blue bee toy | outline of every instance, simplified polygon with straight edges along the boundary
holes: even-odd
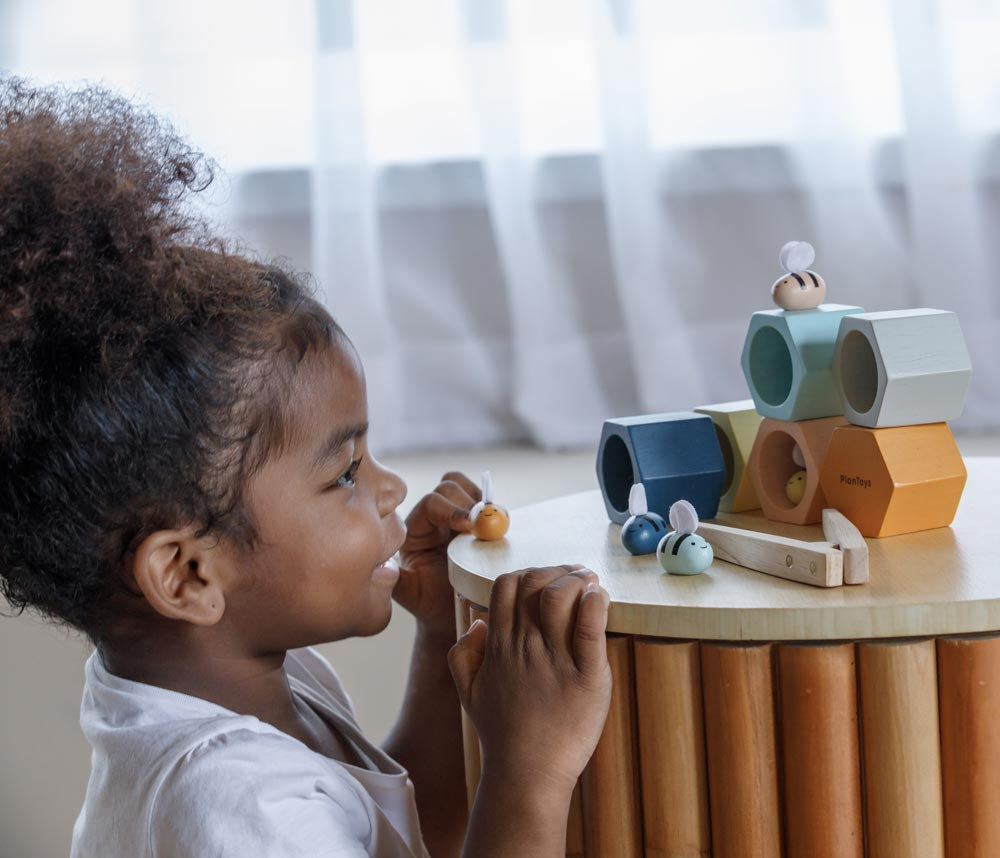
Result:
[[[667,525],[662,516],[648,511],[645,488],[642,483],[634,483],[630,491],[629,502],[630,516],[622,527],[620,536],[623,547],[634,555],[654,554],[660,541],[667,532]]]
[[[656,549],[657,559],[666,572],[679,575],[694,575],[702,572],[710,566],[714,558],[714,551],[707,541],[695,534],[698,524],[698,516],[692,504],[685,500],[679,500],[672,505],[669,512],[670,526],[674,529],[662,538]]]

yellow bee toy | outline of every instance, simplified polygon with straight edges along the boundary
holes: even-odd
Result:
[[[801,502],[805,494],[808,473],[807,472],[805,459],[799,446],[797,444],[793,447],[792,456],[792,461],[801,469],[792,474],[786,484],[786,495],[789,500],[795,507]]]
[[[792,241],[785,244],[779,253],[779,262],[786,273],[773,284],[771,293],[774,303],[786,310],[798,310],[813,309],[822,304],[826,296],[826,284],[820,276],[809,268],[815,259],[815,251],[810,243],[802,241]]]
[[[492,483],[490,471],[486,470],[482,475],[482,500],[474,505],[470,511],[469,518],[472,525],[472,533],[478,539],[486,541],[495,541],[503,538],[509,527],[509,514],[506,509],[494,503],[493,498]]]

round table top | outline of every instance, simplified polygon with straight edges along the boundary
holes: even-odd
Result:
[[[482,542],[469,535],[456,536],[449,548],[450,580],[456,591],[478,605],[488,605],[492,582],[501,573],[529,567],[581,563],[596,571],[611,597],[608,631],[658,637],[709,640],[852,640],[1000,631],[1000,565],[997,553],[996,513],[1000,480],[1000,458],[967,458],[968,482],[955,519],[950,527],[867,541],[870,557],[870,581],[862,585],[821,588],[777,578],[718,560],[700,576],[677,576],[664,573],[654,555],[632,556],[620,545],[620,526],[609,522],[599,489],[566,496],[513,510],[507,537],[497,542]],[[804,527],[768,521],[760,512],[719,514],[714,522],[806,540],[823,541],[821,525]]]

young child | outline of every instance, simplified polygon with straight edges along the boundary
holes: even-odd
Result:
[[[3,593],[14,607],[32,607],[85,633],[97,647],[87,662],[80,724],[93,747],[92,775],[73,837],[72,856],[344,856],[562,856],[570,794],[600,735],[610,699],[610,675],[604,640],[608,599],[593,573],[580,566],[549,567],[505,574],[494,584],[489,617],[454,644],[454,596],[447,579],[446,548],[481,493],[464,474],[448,473],[403,522],[396,511],[407,493],[403,479],[377,462],[367,447],[366,391],[362,366],[347,336],[295,275],[235,252],[188,209],[187,197],[211,181],[211,166],[164,123],[104,90],[33,89],[18,79],[0,79],[0,565]],[[392,597],[416,616],[418,628],[403,711],[382,749],[363,736],[335,672],[310,645],[380,632],[390,620]],[[459,701],[475,723],[483,748],[483,774],[473,811],[465,811]]]

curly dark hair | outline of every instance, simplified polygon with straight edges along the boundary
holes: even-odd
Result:
[[[106,89],[35,88],[21,78],[0,78],[0,589],[14,609],[31,607],[100,641],[125,552],[159,528],[198,525],[198,535],[216,534],[250,550],[260,537],[244,498],[247,479],[288,443],[287,409],[292,377],[306,353],[345,341],[344,333],[313,295],[308,281],[275,262],[260,262],[212,233],[209,223],[191,210],[190,195],[207,187],[216,171],[212,162],[186,144],[168,123]]]

